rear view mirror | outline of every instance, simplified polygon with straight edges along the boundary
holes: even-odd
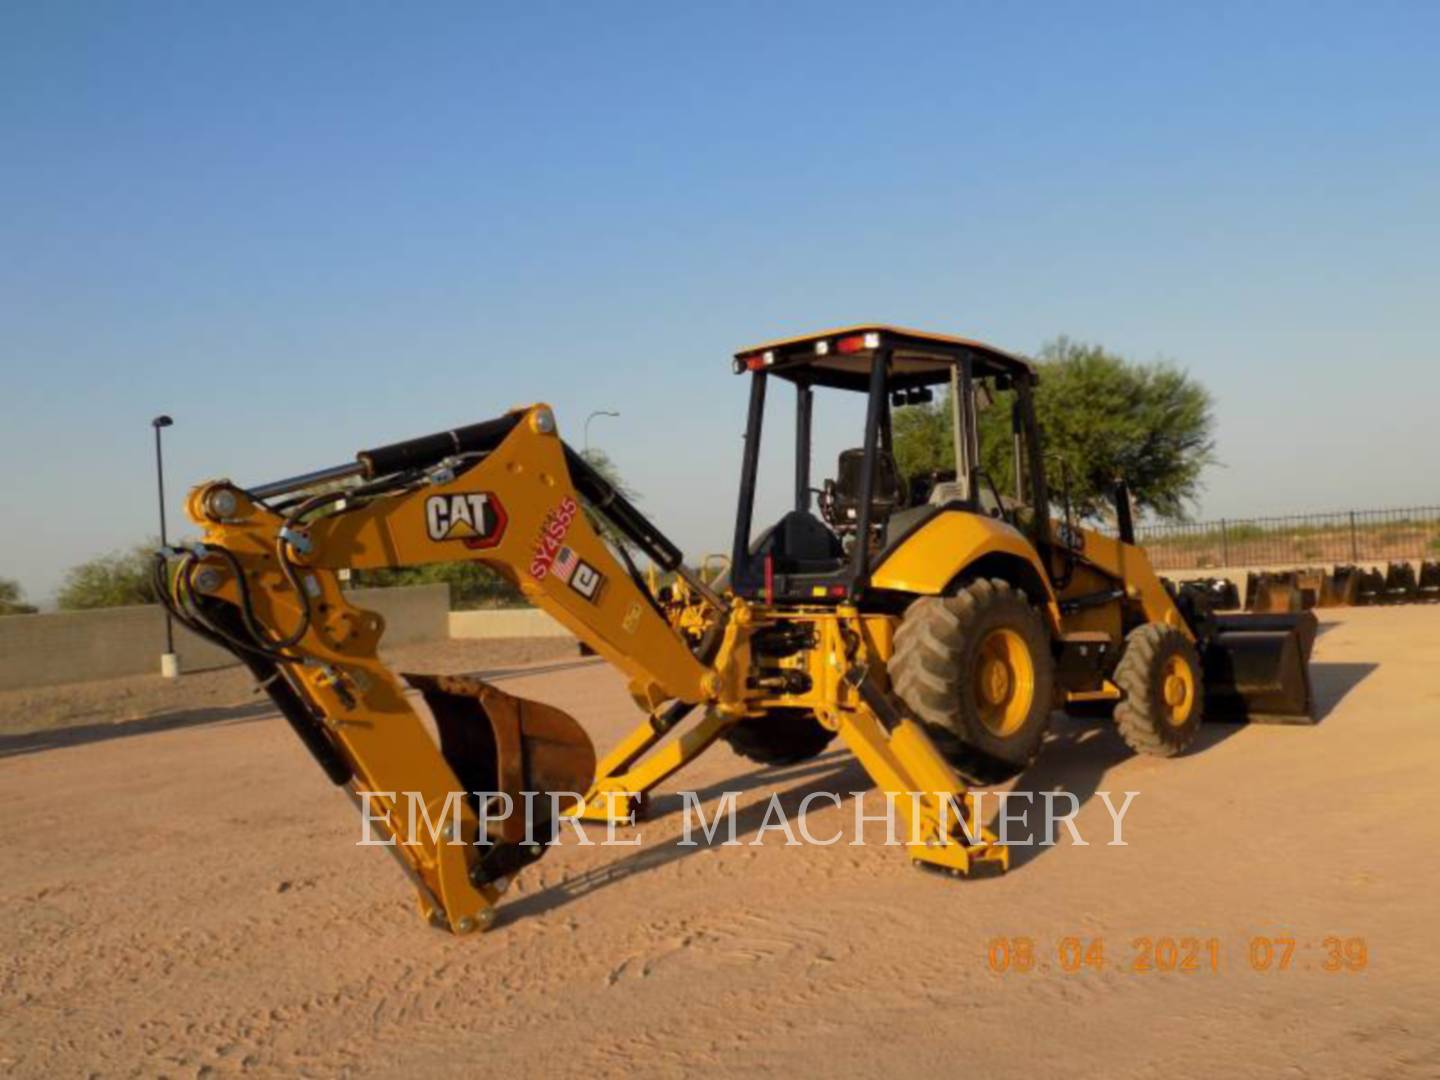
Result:
[[[893,407],[900,407],[909,405],[928,404],[934,400],[934,391],[927,387],[919,387],[906,390],[902,389],[892,392],[890,401]]]

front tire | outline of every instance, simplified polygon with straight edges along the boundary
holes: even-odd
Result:
[[[1135,752],[1168,757],[1181,753],[1194,741],[1204,714],[1204,689],[1198,653],[1190,639],[1176,628],[1158,623],[1148,623],[1132,631],[1112,679],[1124,695],[1113,712],[1120,736]]]
[[[921,597],[910,605],[895,636],[895,647],[888,668],[893,690],[924,725],[939,749],[962,776],[976,784],[997,784],[1018,775],[1035,760],[1049,725],[1053,688],[1053,663],[1045,624],[1024,593],[999,579],[980,579],[953,597]]]

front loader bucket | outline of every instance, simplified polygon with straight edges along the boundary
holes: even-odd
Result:
[[[1238,722],[1314,723],[1309,661],[1319,624],[1312,612],[1293,613],[1223,615],[1214,617],[1213,632],[1206,642],[1203,656],[1207,719]]]
[[[480,882],[508,875],[546,852],[553,827],[550,792],[586,793],[593,780],[596,766],[595,748],[579,723],[558,708],[505,693],[476,677],[405,674],[402,678],[421,692],[437,724],[441,753],[479,814],[481,810],[479,793],[503,793],[511,798],[511,812],[500,820],[488,819],[490,847],[482,847]],[[524,792],[537,793],[527,801]]]

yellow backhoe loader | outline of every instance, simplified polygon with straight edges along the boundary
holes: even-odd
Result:
[[[1135,544],[1127,494],[1118,491],[1115,537],[1055,518],[1032,401],[1037,374],[1026,360],[975,341],[874,324],[764,343],[737,353],[733,371],[751,380],[748,418],[729,571],[709,582],[688,568],[676,547],[560,437],[551,408],[538,404],[483,422],[362,452],[347,464],[247,488],[222,479],[195,488],[186,506],[203,539],[157,558],[157,586],[175,617],[246,662],[331,780],[357,796],[391,835],[405,834],[414,811],[398,793],[420,792],[426,819],[452,825],[392,847],[417,889],[425,916],[459,934],[489,927],[509,879],[544,853],[559,812],[597,821],[630,820],[647,792],[721,738],[758,763],[790,763],[819,753],[837,734],[905,817],[915,861],[961,874],[1004,871],[1008,852],[976,817],[968,786],[1013,778],[1037,756],[1054,709],[1112,711],[1121,736],[1137,751],[1168,756],[1186,749],[1203,717],[1306,719],[1310,711],[1308,667],[1313,615],[1214,615],[1201,591],[1170,591]],[[464,560],[488,564],[624,674],[644,720],[599,762],[581,725],[558,709],[513,697],[475,678],[393,674],[378,658],[383,620],[349,602],[340,571]],[[794,388],[793,507],[776,521],[754,528],[766,399],[778,382]],[[892,452],[892,413],[931,400],[948,385],[956,470],[902,478]],[[859,447],[840,453],[834,478],[812,487],[811,438],[814,404],[863,394],[866,414]],[[1002,495],[980,465],[978,412],[1001,397],[1011,401],[1015,488]],[[421,691],[438,730],[438,748],[406,693],[406,685]],[[673,581],[663,589],[636,569],[634,549]],[[564,810],[523,793],[583,792]],[[627,541],[604,541],[586,511]],[[522,811],[497,815],[498,796]]]

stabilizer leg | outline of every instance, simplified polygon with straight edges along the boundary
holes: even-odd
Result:
[[[968,876],[999,874],[1009,868],[1009,852],[979,821],[968,789],[921,727],[876,686],[865,670],[853,670],[847,680],[859,693],[865,707],[839,713],[839,732],[847,745],[887,797],[892,797],[908,829],[908,853],[917,862]]]
[[[658,751],[650,753],[674,725],[656,717],[648,718],[621,741],[600,763],[595,780],[575,814],[580,820],[607,823],[614,821],[627,824],[637,812],[646,793],[708,749],[734,720],[710,709],[701,722]]]

